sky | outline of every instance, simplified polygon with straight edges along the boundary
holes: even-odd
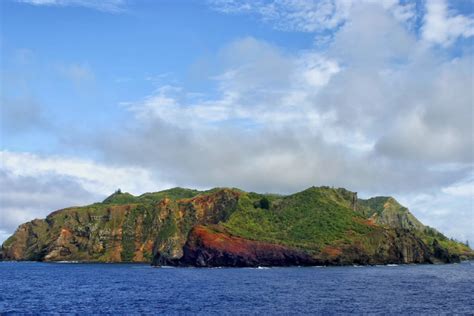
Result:
[[[356,191],[364,198],[378,195],[393,196],[424,223],[440,230],[449,237],[474,244],[474,67],[474,1],[422,0],[418,1],[376,0],[241,0],[162,1],[142,0],[1,0],[0,10],[0,242],[6,239],[21,223],[44,216],[57,209],[100,201],[118,189],[137,194],[178,186],[202,189],[224,186],[259,192],[293,193],[311,186],[327,185]]]

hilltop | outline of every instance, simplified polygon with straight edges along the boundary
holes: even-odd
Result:
[[[474,256],[474,252],[464,244],[453,241],[434,229],[424,225],[408,210],[391,197],[376,197],[368,199],[358,199],[356,193],[340,188],[312,187],[300,192],[289,195],[262,194],[231,188],[217,188],[206,191],[177,188],[137,196],[117,191],[102,202],[86,206],[66,208],[52,213],[44,219],[37,219],[19,226],[17,230],[2,246],[2,260],[73,261],[96,262],[145,262],[161,265],[223,266],[324,265],[457,262]]]

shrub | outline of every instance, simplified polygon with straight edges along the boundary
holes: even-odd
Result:
[[[259,203],[259,207],[263,209],[268,209],[266,210],[270,209],[270,202],[267,197],[262,197],[264,198],[260,199]]]

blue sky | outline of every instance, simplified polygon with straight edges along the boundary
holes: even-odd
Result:
[[[359,192],[362,196],[393,195],[424,222],[456,238],[474,243],[473,98],[473,60],[474,6],[472,1],[372,1],[368,0],[278,1],[219,0],[203,1],[78,0],[6,0],[1,2],[1,91],[0,241],[13,232],[18,224],[45,215],[58,208],[100,200],[117,188],[137,194],[177,186],[208,188],[216,186],[233,186],[255,191],[290,193],[315,185],[341,186]]]
[[[117,105],[121,102],[134,101],[148,94],[160,84],[181,84],[191,91],[213,93],[215,83],[208,78],[217,74],[214,63],[216,55],[223,45],[236,39],[251,36],[263,38],[289,50],[310,48],[313,35],[296,32],[279,32],[249,16],[225,15],[211,9],[201,1],[189,1],[181,4],[171,1],[148,1],[123,3],[123,13],[105,12],[82,6],[31,5],[13,1],[2,2],[3,20],[2,40],[4,96],[11,94],[34,98],[48,114],[57,117],[56,124],[68,125],[79,116],[86,120],[89,128],[99,126],[105,119],[113,123],[129,114]],[[30,146],[50,152],[62,151],[62,146],[51,146],[51,136],[42,137],[30,133],[4,139],[4,145],[10,150],[30,150]],[[18,81],[22,81],[19,92]]]

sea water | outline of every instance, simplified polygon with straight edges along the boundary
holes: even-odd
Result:
[[[460,264],[336,267],[302,267],[259,269],[241,268],[208,269],[204,268],[154,268],[148,265],[126,264],[81,264],[17,262],[0,262],[0,313],[12,313],[59,314],[63,313],[84,314],[112,313],[125,314],[246,314],[272,315],[279,314],[437,314],[474,314],[474,262],[464,262]]]

